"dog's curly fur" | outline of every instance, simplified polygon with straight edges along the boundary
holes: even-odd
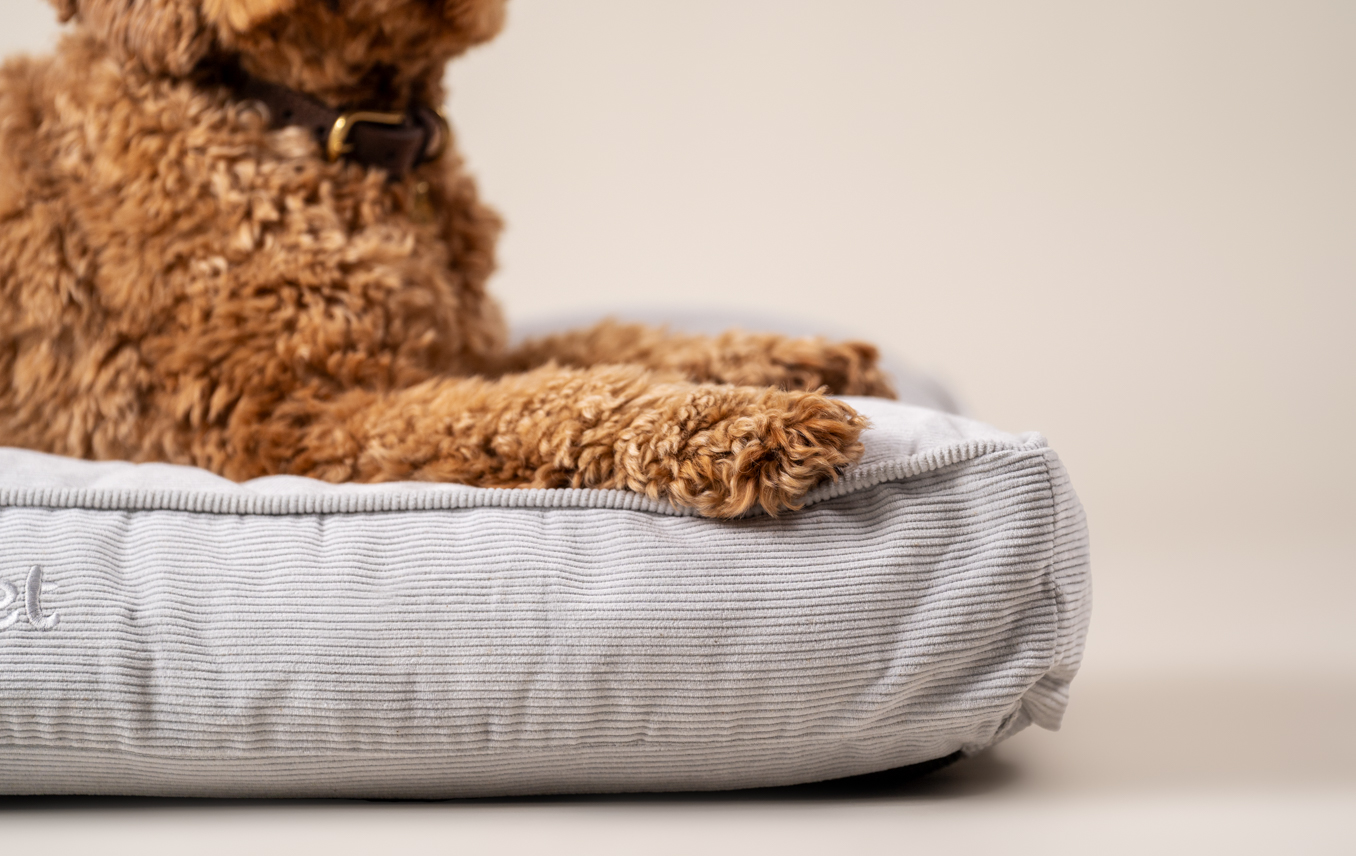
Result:
[[[504,0],[52,0],[75,27],[52,57],[13,59],[0,68],[0,442],[66,455],[194,464],[235,479],[290,472],[334,481],[441,480],[491,486],[627,487],[717,516],[795,508],[810,488],[859,456],[862,418],[824,393],[891,395],[870,346],[732,332],[712,339],[613,323],[507,348],[501,315],[486,291],[500,221],[481,201],[455,150],[398,181],[353,163],[329,163],[301,128],[269,129],[259,105],[243,102],[222,81],[227,66],[309,94],[333,106],[402,109],[413,101],[441,104],[443,67],[449,59],[496,34],[504,18]],[[427,186],[432,210],[416,210],[415,187]]]

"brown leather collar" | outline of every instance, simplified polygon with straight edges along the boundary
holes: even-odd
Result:
[[[339,111],[290,88],[246,77],[235,87],[242,98],[262,102],[267,108],[271,127],[301,126],[310,130],[331,162],[342,157],[367,166],[385,169],[391,179],[399,179],[418,164],[438,159],[446,151],[450,138],[450,130],[444,116],[422,103],[405,113],[385,113],[370,111]]]

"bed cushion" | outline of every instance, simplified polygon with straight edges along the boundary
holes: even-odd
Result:
[[[440,797],[737,788],[796,783],[866,773],[979,750],[1028,725],[1057,728],[1082,651],[1091,606],[1084,515],[1058,459],[1039,435],[1013,436],[956,416],[875,399],[848,399],[872,420],[865,459],[795,513],[714,522],[625,491],[494,490],[431,484],[330,485],[291,476],[235,484],[190,467],[76,461],[9,448],[0,455],[0,793],[252,796]]]

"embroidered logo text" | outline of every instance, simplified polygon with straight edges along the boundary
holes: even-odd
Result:
[[[42,568],[36,565],[29,569],[21,601],[18,589],[7,581],[0,580],[0,631],[6,630],[25,618],[33,628],[43,631],[51,631],[59,625],[60,615],[55,612],[48,614],[44,613],[41,600],[43,592],[52,588],[52,584],[44,585]]]

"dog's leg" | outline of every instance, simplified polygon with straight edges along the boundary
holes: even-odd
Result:
[[[866,422],[849,407],[817,393],[669,382],[638,366],[606,366],[584,369],[549,367],[496,379],[439,379],[388,393],[353,391],[331,400],[307,399],[286,403],[258,428],[250,444],[269,462],[264,469],[340,481],[432,480],[488,486],[627,488],[717,517],[736,516],[759,504],[771,513],[797,507],[808,490],[860,455],[859,435]]]
[[[877,364],[878,352],[873,346],[858,342],[836,343],[817,337],[792,337],[731,331],[715,336],[680,334],[657,328],[606,321],[591,328],[532,340],[511,352],[505,360],[504,370],[522,371],[551,362],[566,366],[585,367],[611,363],[635,364],[680,375],[690,381],[805,390],[825,388],[832,394],[895,397],[887,379]]]

